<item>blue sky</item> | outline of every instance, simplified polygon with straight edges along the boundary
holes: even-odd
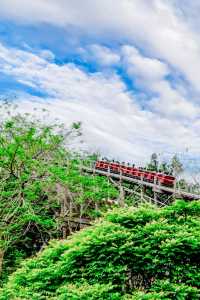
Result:
[[[162,158],[178,153],[185,157],[198,159],[200,144],[200,83],[200,42],[199,21],[200,5],[199,1],[159,0],[56,0],[1,0],[0,19],[0,86],[1,98],[8,96],[15,97],[19,105],[18,110],[23,112],[32,111],[40,116],[40,108],[48,108],[50,121],[57,118],[67,125],[74,121],[82,121],[84,146],[91,151],[98,151],[105,155],[119,159],[140,162],[147,160],[152,152],[158,152]]]

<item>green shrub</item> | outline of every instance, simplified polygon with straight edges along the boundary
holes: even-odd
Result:
[[[34,258],[26,260],[18,270],[9,277],[9,282],[3,287],[1,299],[27,299],[32,294],[37,299],[79,299],[110,299],[200,299],[200,224],[199,215],[200,201],[189,202],[179,201],[172,205],[161,209],[149,206],[131,209],[115,209],[106,214],[104,218],[92,226],[74,234],[65,241],[54,241]]]

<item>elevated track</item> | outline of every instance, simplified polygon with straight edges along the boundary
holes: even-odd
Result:
[[[109,171],[104,171],[93,168],[82,166],[81,169],[86,172],[89,173],[97,174],[109,177],[123,181],[133,183],[142,186],[150,187],[153,191],[163,193],[167,193],[172,195],[175,197],[188,198],[186,199],[196,200],[200,199],[200,194],[196,194],[185,191],[175,186],[174,188],[169,187],[165,186],[155,183],[153,183],[143,180],[143,178],[137,179],[132,177],[124,176],[120,174],[113,173],[108,170]]]

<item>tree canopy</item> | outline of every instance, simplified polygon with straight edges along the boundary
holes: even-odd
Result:
[[[17,299],[60,299],[166,299],[200,299],[200,201],[195,201],[191,203],[179,200],[170,206],[160,209],[152,206],[124,209],[115,209],[109,212],[98,222],[92,226],[74,234],[65,241],[54,241],[34,258],[29,259],[22,263],[21,268],[11,275],[8,282],[4,287],[1,293],[0,300]]]
[[[100,214],[101,209],[104,210],[107,198],[115,199],[118,195],[117,191],[104,177],[95,177],[81,173],[79,156],[70,152],[66,147],[66,141],[71,139],[80,133],[80,124],[72,124],[71,128],[65,130],[59,126],[48,126],[20,115],[5,120],[0,127],[0,274],[4,278],[9,273],[13,271],[21,260],[37,252],[52,238],[64,238],[73,231],[81,228],[84,219],[91,219]]]

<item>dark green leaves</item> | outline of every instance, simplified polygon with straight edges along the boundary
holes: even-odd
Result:
[[[68,299],[77,299],[78,295],[84,299],[122,299],[200,299],[200,279],[200,224],[198,208],[199,201],[190,203],[177,202],[169,207],[159,209],[151,206],[131,209],[116,209],[106,214],[105,219],[84,230],[71,236],[66,242],[54,242],[35,258],[29,260],[15,273],[11,277],[3,291],[4,295],[10,291],[11,298],[23,299],[32,293],[41,299]],[[180,218],[184,215],[187,210],[187,218],[180,222]],[[173,217],[170,213],[174,211]]]

